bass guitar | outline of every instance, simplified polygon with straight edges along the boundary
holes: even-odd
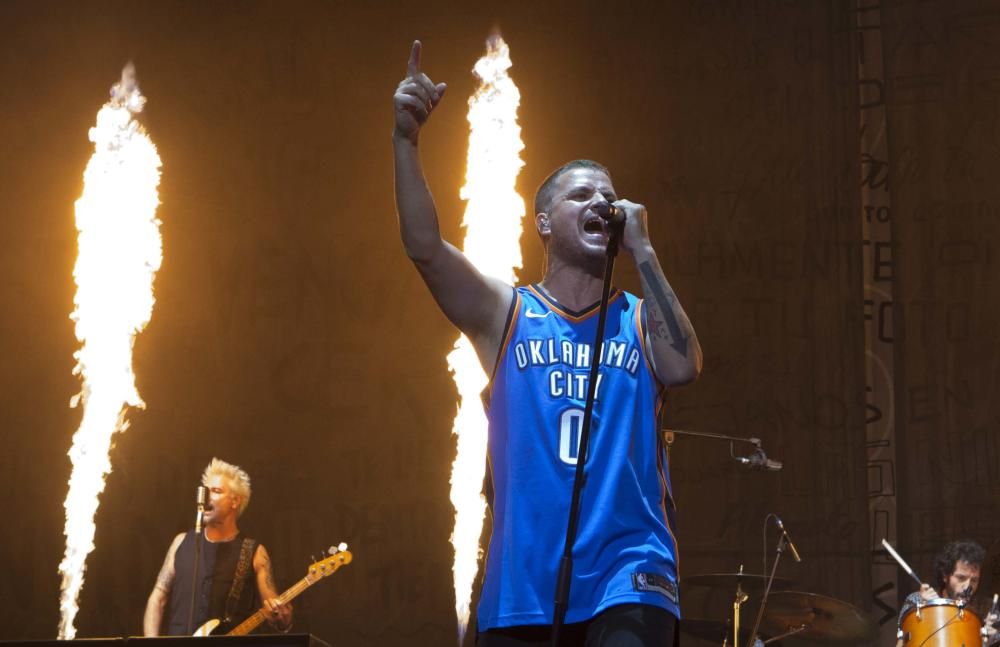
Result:
[[[277,598],[282,605],[289,602],[320,580],[335,573],[339,568],[350,563],[353,559],[353,555],[347,548],[346,544],[341,543],[338,547],[331,548],[331,555],[325,559],[315,562],[308,568],[306,576],[284,592]],[[238,636],[247,635],[269,618],[269,611],[266,607],[259,610],[224,635]],[[193,636],[207,636],[221,624],[221,619],[211,619],[196,630]]]

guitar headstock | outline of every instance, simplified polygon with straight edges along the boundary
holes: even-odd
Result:
[[[342,543],[337,546],[329,548],[329,557],[316,561],[309,566],[306,578],[310,584],[332,574],[337,571],[340,567],[350,563],[353,559],[352,553],[347,549],[347,543]]]

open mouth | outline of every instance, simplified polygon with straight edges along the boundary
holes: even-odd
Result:
[[[583,229],[585,233],[593,234],[598,233],[605,234],[605,227],[604,220],[599,217],[594,216],[594,217],[589,218],[584,222]]]

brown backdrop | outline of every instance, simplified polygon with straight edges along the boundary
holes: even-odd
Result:
[[[80,414],[66,405],[79,386],[72,376],[73,208],[91,150],[86,133],[125,61],[134,59],[148,105],[142,120],[160,149],[164,255],[152,323],[136,343],[135,368],[147,408],[117,440],[76,625],[81,637],[140,633],[142,609],[171,536],[189,525],[196,477],[213,454],[245,466],[256,491],[241,526],[269,545],[282,586],[297,580],[318,548],[343,540],[355,551],[355,563],[308,592],[297,606],[296,627],[344,645],[454,643],[448,486],[455,395],[444,358],[456,334],[437,310],[398,243],[391,190],[391,93],[404,71],[409,42],[422,38],[428,74],[450,83],[449,93],[421,141],[445,236],[458,240],[466,140],[465,99],[475,86],[469,70],[495,26],[511,45],[526,151],[520,189],[527,199],[549,170],[572,157],[593,157],[611,166],[619,193],[648,205],[660,260],[697,328],[707,358],[700,382],[670,395],[666,425],[759,437],[785,467],[780,473],[745,472],[728,458],[727,446],[681,438],[671,451],[684,574],[761,567],[762,518],[769,510],[781,514],[806,559],[780,568],[805,588],[872,608],[864,396],[856,22],[850,2],[801,0],[505,3],[488,9],[430,3],[20,2],[0,3],[0,354],[0,406],[6,450],[0,456],[0,481],[9,503],[0,537],[0,639],[55,637],[68,450]],[[967,1],[883,3],[894,239],[897,461],[901,548],[921,570],[946,538],[966,535],[988,544],[1000,535],[997,385],[1000,362],[997,264],[1000,218],[1000,12],[993,3]],[[684,610],[691,617],[723,617],[729,594],[686,588]],[[532,233],[525,234],[526,279],[538,279],[541,252]],[[623,262],[618,283],[635,289],[635,272]]]

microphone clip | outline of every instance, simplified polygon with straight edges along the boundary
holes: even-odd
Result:
[[[755,448],[751,455],[746,457],[733,455],[734,460],[742,464],[750,467],[750,469],[764,471],[780,471],[783,467],[783,463],[775,460],[769,459],[759,443],[755,443]]]

